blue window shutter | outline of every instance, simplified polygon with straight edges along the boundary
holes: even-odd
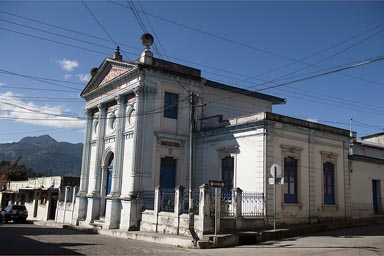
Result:
[[[287,203],[298,203],[298,181],[297,183],[298,177],[298,160],[292,157],[286,157],[284,160],[284,186],[286,186],[284,196],[284,202]]]
[[[177,119],[178,117],[178,101],[179,95],[174,93],[166,92],[165,91],[164,98],[164,117],[168,118]]]
[[[327,205],[334,205],[335,203],[335,179],[334,175],[335,175],[334,165],[330,162],[327,162],[323,164],[323,169],[324,189],[324,204]]]

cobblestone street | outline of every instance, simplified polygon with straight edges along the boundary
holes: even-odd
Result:
[[[0,224],[1,255],[132,255],[149,256],[164,255],[171,256],[175,255],[182,256],[196,255],[205,256],[209,255],[216,256],[226,256],[239,255],[243,256],[264,255],[336,255],[384,255],[384,224],[352,228],[314,234],[309,236],[291,238],[279,241],[271,241],[256,245],[246,245],[233,248],[226,248],[203,250],[186,249],[134,240],[117,238],[113,237],[93,234],[86,234],[78,231],[58,228],[47,226],[41,226],[30,224]]]

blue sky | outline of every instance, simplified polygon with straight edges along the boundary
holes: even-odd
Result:
[[[83,142],[84,102],[79,95],[89,78],[89,68],[99,65],[105,57],[114,55],[115,41],[120,45],[124,59],[132,60],[138,58],[142,50],[140,39],[143,31],[129,7],[136,7],[146,30],[154,35],[157,49],[153,48],[155,56],[201,69],[205,78],[285,98],[288,104],[274,107],[274,112],[347,129],[352,118],[353,130],[357,131],[359,136],[382,132],[384,128],[383,100],[384,90],[384,61],[379,61],[351,69],[299,82],[293,81],[345,67],[370,59],[384,56],[384,2],[333,2],[327,1],[311,2],[210,1],[89,1],[85,1],[85,5],[80,1],[0,1],[0,143],[17,141],[26,136],[50,135],[58,141]],[[268,88],[287,82],[293,82],[283,86]],[[228,110],[237,106],[235,101]],[[96,17],[101,26],[95,20],[92,14]]]

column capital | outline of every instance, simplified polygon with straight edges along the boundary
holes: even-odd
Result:
[[[157,93],[157,88],[153,86],[138,85],[140,86],[137,87],[133,90],[136,95],[136,96],[140,97],[141,96],[149,95],[153,95]]]
[[[104,103],[101,103],[97,104],[97,107],[100,112],[107,110],[106,109],[106,103],[102,102]]]
[[[115,100],[116,100],[118,105],[120,105],[124,103],[125,99],[125,95],[121,94],[120,94],[116,96],[115,95]]]
[[[84,112],[87,117],[92,117],[93,113],[92,109],[87,108],[83,110],[85,111]]]

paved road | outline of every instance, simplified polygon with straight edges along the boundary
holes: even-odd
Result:
[[[188,256],[195,255],[206,256],[210,255],[215,256],[228,256],[239,255],[243,256],[266,255],[282,255],[286,256],[293,255],[361,255],[365,256],[374,255],[384,255],[384,225],[378,225],[348,229],[316,234],[311,236],[293,238],[280,241],[274,241],[257,245],[241,246],[234,248],[203,250],[191,250],[133,240],[116,238],[100,235],[86,234],[73,230],[68,230],[44,226],[39,226],[31,224],[0,224],[0,255],[110,255],[155,256],[159,255],[172,256]]]
[[[259,245],[241,246],[235,248],[217,249],[210,255],[225,256],[239,255],[240,256],[251,256],[261,255],[265,256],[274,255],[295,256],[306,255],[327,256],[336,255],[334,256],[353,255],[369,256],[372,255],[384,255],[384,224],[379,225],[375,225],[355,228],[345,229],[335,231],[319,233],[304,237],[299,237],[291,238],[280,241],[269,241]]]

